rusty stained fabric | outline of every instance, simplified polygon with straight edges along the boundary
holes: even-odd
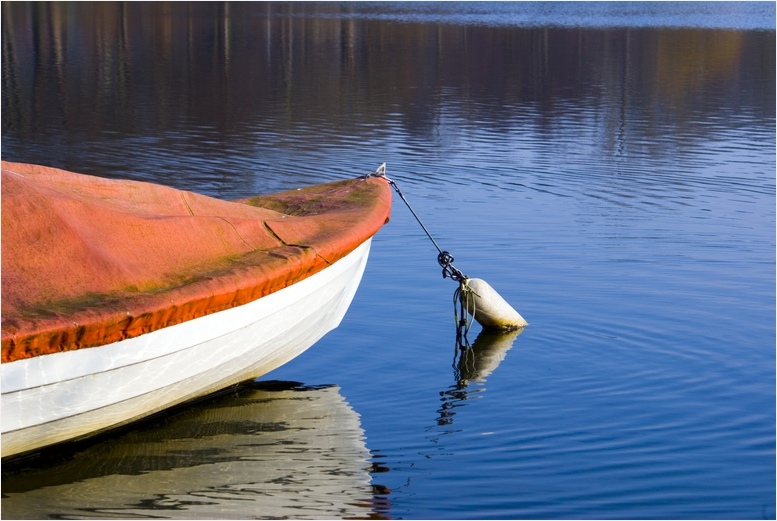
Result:
[[[40,166],[2,161],[2,363],[61,351],[98,346],[129,338],[253,301],[311,276],[354,250],[389,221],[392,191],[384,178],[355,179],[325,184],[277,194],[229,202],[150,183],[106,179]]]

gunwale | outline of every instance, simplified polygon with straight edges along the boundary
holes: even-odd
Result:
[[[43,355],[110,344],[251,302],[320,272],[373,236],[390,219],[391,191],[384,177],[363,177],[235,201],[223,201],[150,183],[105,179],[48,167],[3,161],[2,247],[2,363]],[[100,257],[97,268],[122,275],[93,291],[81,289],[77,297],[51,291],[52,284],[66,294],[71,283],[85,279],[77,274],[83,263],[81,257],[48,259],[45,270],[31,277],[27,264],[36,251],[48,256],[59,248],[57,231],[88,245],[100,242],[100,233],[124,219],[143,230],[139,237],[129,237],[124,245],[119,232],[117,251],[142,260],[147,255],[150,264],[163,266],[150,274],[157,287],[138,291],[138,281],[125,275],[140,264],[107,263]],[[223,247],[197,265],[182,265],[172,276],[164,270],[167,258],[177,262],[175,234],[180,231],[196,256],[198,243],[208,251],[213,241]],[[50,203],[45,218],[31,219],[40,208],[23,205],[33,196]],[[143,232],[153,235],[141,255],[132,250],[143,246]]]

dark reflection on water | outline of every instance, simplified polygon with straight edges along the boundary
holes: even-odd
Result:
[[[2,159],[46,164],[98,175],[151,181],[229,199],[372,172],[383,161],[443,248],[454,254],[458,269],[487,280],[531,323],[510,349],[476,349],[460,354],[451,373],[451,286],[440,278],[434,249],[404,206],[395,205],[391,222],[376,236],[362,285],[341,327],[270,377],[307,383],[336,382],[359,415],[372,455],[355,457],[371,469],[353,502],[390,501],[358,512],[401,518],[774,518],[775,508],[775,40],[773,3],[390,3],[2,3]],[[116,438],[128,456],[108,460],[126,468],[166,468],[132,476],[134,504],[181,508],[223,492],[228,504],[239,491],[224,480],[169,493],[159,478],[205,466],[219,481],[221,468],[247,463],[186,434],[201,427],[184,422],[180,431],[153,427]],[[54,459],[35,471],[18,473],[2,488],[20,495],[3,498],[3,516],[63,501],[78,509],[78,497],[66,494],[46,466],[78,470]],[[187,448],[148,459],[121,440],[164,433]],[[296,479],[284,477],[271,485],[239,488],[258,502],[259,490],[295,491]],[[129,509],[106,496],[100,514]],[[94,447],[92,470],[111,444]],[[313,493],[329,490],[315,480],[304,487]],[[108,479],[107,474],[78,482],[79,487]],[[234,420],[233,426],[251,429],[252,421]]]
[[[470,345],[461,345],[457,342],[453,365],[453,371],[455,384],[440,393],[442,405],[438,411],[439,415],[436,423],[441,426],[452,424],[457,408],[470,397],[470,393],[479,393],[485,390],[482,386],[490,374],[495,371],[513,345],[517,337],[524,329],[511,331],[487,330],[481,330],[474,342]],[[473,383],[477,386],[474,390],[469,387]]]
[[[233,195],[236,186],[252,187],[257,171],[277,170],[281,150],[298,151],[313,164],[322,159],[320,143],[333,153],[360,145],[405,154],[413,155],[428,143],[441,152],[464,140],[472,130],[506,135],[505,146],[517,139],[522,146],[511,151],[518,160],[531,152],[548,157],[557,151],[547,145],[564,138],[566,132],[594,133],[575,155],[594,145],[607,173],[630,175],[642,160],[670,160],[681,150],[702,144],[704,127],[721,120],[774,115],[774,31],[713,31],[693,29],[639,29],[485,28],[314,16],[321,5],[300,8],[289,4],[86,3],[14,4],[3,5],[3,155],[108,175],[145,178],[220,195]],[[134,165],[116,159],[117,150],[136,149],[140,157]],[[668,130],[680,130],[688,137],[680,142],[666,139]],[[318,177],[302,168],[289,167],[297,178]],[[342,175],[344,168],[334,163],[326,175]],[[694,180],[674,177],[666,181],[683,185]],[[50,144],[44,151],[34,145],[41,138]],[[406,136],[402,142],[391,138],[397,131]]]
[[[370,485],[371,456],[365,445],[359,419],[334,386],[306,387],[290,382],[267,382],[243,387],[229,395],[186,408],[85,448],[58,447],[32,461],[27,460],[2,468],[3,518],[89,517],[110,518],[144,517],[193,519],[244,518],[311,518],[378,517],[389,508],[385,499],[372,492],[387,493],[380,485]]]

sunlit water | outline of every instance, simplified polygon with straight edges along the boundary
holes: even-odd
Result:
[[[441,277],[434,247],[402,202],[395,198],[391,222],[376,235],[364,280],[342,325],[302,356],[262,379],[300,381],[201,404],[146,425],[20,466],[3,465],[2,517],[271,517],[279,514],[297,518],[385,516],[399,518],[775,518],[775,41],[773,4],[599,4],[587,9],[578,4],[167,4],[10,6],[3,3],[2,159],[45,164],[91,174],[152,181],[228,199],[368,173],[383,162],[440,245],[452,253],[459,270],[488,280],[531,324],[518,336],[492,338],[472,328],[473,351],[457,357],[452,299],[455,284]],[[250,421],[290,405],[279,428],[247,428],[234,415]],[[322,469],[352,480],[334,492],[321,482],[317,462],[341,469]],[[254,479],[226,478],[229,467],[251,470],[250,461],[262,461],[263,474]],[[340,434],[298,419],[350,418]],[[289,471],[290,453],[273,449],[285,441],[311,466]],[[247,437],[266,450],[249,456],[232,447]],[[291,387],[327,409],[306,413],[310,401],[288,400]],[[212,419],[213,433],[191,432],[199,414]],[[132,485],[116,496],[105,490],[129,475]],[[300,445],[296,431],[317,431],[323,438]],[[348,450],[327,449],[331,436],[347,440]],[[266,411],[252,402],[254,392],[265,392]]]

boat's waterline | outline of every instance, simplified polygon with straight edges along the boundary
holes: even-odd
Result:
[[[2,457],[13,456],[59,442],[81,438],[135,421],[164,409],[269,372],[302,353],[326,333],[339,325],[355,294],[365,268],[371,243],[370,238],[353,251],[322,271],[291,286],[244,305],[209,315],[134,338],[95,348],[58,353],[2,364]],[[29,407],[31,403],[48,404],[37,409]]]

